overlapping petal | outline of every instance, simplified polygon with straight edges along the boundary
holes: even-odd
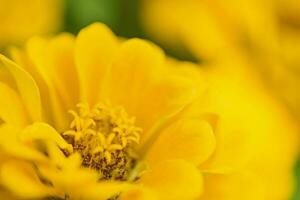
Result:
[[[28,117],[25,110],[24,106],[20,98],[16,92],[8,86],[7,85],[0,82],[0,94],[1,98],[0,117],[3,121],[8,123],[12,123],[18,126],[25,126],[28,121]]]
[[[173,200],[186,199],[194,199],[200,196],[203,191],[203,178],[201,174],[197,168],[193,165],[183,160],[169,160],[161,163],[154,167],[143,175],[139,181],[139,183],[148,188],[154,191],[159,199]]]
[[[16,83],[18,90],[23,101],[29,116],[32,121],[41,121],[42,119],[42,111],[40,98],[40,94],[37,86],[35,82],[29,74],[13,62],[8,59],[2,55],[0,53],[0,67],[5,69],[10,72],[14,79]]]
[[[215,149],[216,143],[215,137],[212,129],[206,121],[202,121],[196,118],[197,119],[181,119],[174,123],[160,134],[146,156],[147,163],[151,166],[158,164],[166,160],[173,159],[182,159],[190,162],[197,166],[199,165],[211,156]]]
[[[81,31],[76,39],[75,50],[75,61],[78,72],[80,83],[81,101],[90,103],[92,105],[99,102],[99,94],[103,85],[103,81],[108,69],[112,63],[112,61],[115,56],[118,47],[118,43],[117,39],[111,31],[104,24],[96,23],[87,27]]]
[[[22,198],[42,198],[47,196],[51,196],[53,194],[53,190],[40,182],[39,178],[36,174],[35,170],[32,165],[28,163],[20,161],[10,161],[5,163],[0,166],[0,168],[1,184],[5,185],[11,191],[18,196]]]

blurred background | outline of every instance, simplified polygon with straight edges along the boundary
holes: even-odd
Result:
[[[299,127],[300,111],[300,0],[294,0],[181,0],[25,0],[0,0],[0,52],[5,53],[8,45],[21,45],[26,39],[35,34],[50,35],[63,31],[77,34],[80,29],[93,22],[99,21],[106,23],[118,36],[130,38],[135,37],[148,39],[162,47],[167,54],[180,60],[186,60],[201,63],[207,63],[237,55],[242,58],[246,58],[248,63],[259,75],[272,96],[280,101],[290,112]],[[295,176],[298,183],[292,200],[300,200],[300,160],[295,167]]]

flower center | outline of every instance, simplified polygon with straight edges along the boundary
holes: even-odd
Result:
[[[62,134],[65,140],[73,146],[74,152],[78,152],[82,157],[82,166],[96,170],[101,176],[100,180],[106,180],[110,179],[117,180],[125,180],[128,178],[130,170],[134,167],[137,157],[134,151],[134,145],[139,143],[139,139],[142,129],[135,126],[135,117],[129,117],[125,110],[121,107],[114,107],[109,104],[100,103],[91,108],[90,108],[88,104],[81,103],[77,105],[79,111],[70,111],[74,118],[70,125],[70,129]]]

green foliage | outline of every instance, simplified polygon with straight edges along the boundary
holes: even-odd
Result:
[[[151,40],[156,43],[163,47],[164,46],[150,36],[145,33],[143,29],[139,10],[141,2],[140,0],[66,0],[65,19],[65,24],[64,31],[70,32],[75,34],[82,28],[96,21],[105,23],[118,35],[124,37],[130,38],[137,37],[146,39]],[[186,60],[194,61],[196,60],[182,45],[180,48],[176,49],[165,47],[164,49],[168,54],[179,59]]]
[[[117,28],[120,16],[119,15],[119,1],[121,0],[66,0],[65,17],[65,31],[76,33],[82,28],[91,23],[98,21],[102,22],[109,25],[113,29]]]
[[[300,159],[299,159],[297,164],[295,168],[296,181],[297,185],[296,187],[294,196],[293,196],[292,200],[299,200],[300,198]]]

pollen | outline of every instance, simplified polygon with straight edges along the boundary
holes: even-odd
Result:
[[[82,166],[96,170],[100,175],[100,180],[106,180],[110,179],[115,180],[126,180],[130,171],[135,165],[137,157],[133,148],[139,143],[140,135],[142,129],[135,126],[135,118],[129,116],[123,107],[117,106],[115,107],[108,103],[100,103],[91,108],[90,108],[88,104],[82,103],[77,105],[77,111],[72,110],[68,112],[74,117],[70,124],[70,129],[64,132],[63,136],[68,143],[72,144],[74,151],[80,153],[82,157]]]

